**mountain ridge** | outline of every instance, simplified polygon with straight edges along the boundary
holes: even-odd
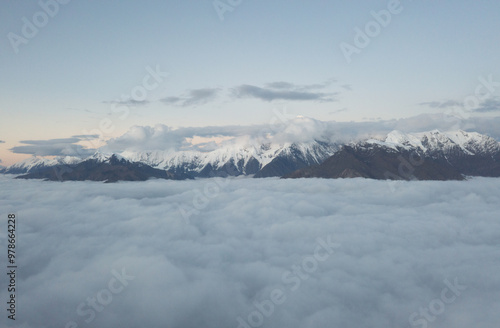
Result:
[[[414,133],[406,133],[395,130],[380,138],[371,138],[345,143],[331,141],[313,140],[306,142],[294,142],[272,143],[268,142],[226,146],[208,151],[193,150],[173,151],[124,151],[116,154],[105,154],[98,151],[93,155],[84,159],[69,156],[50,159],[34,157],[7,167],[3,172],[13,174],[32,173],[54,166],[71,166],[90,159],[104,162],[112,155],[119,159],[127,160],[133,163],[142,163],[156,169],[166,171],[185,177],[222,177],[244,175],[251,175],[256,178],[279,176],[286,176],[298,170],[319,165],[349,146],[361,155],[362,149],[376,148],[390,158],[393,151],[404,157],[414,154],[443,168],[450,167],[466,176],[500,176],[500,143],[491,137],[474,132],[468,132],[461,130],[442,132],[438,130]],[[346,167],[344,176],[355,175],[364,175],[352,168]]]

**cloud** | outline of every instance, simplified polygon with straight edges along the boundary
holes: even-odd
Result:
[[[289,82],[281,81],[272,82],[265,85],[265,88],[262,88],[250,85],[241,85],[231,89],[231,93],[238,98],[244,98],[249,97],[261,99],[266,101],[279,100],[295,100],[300,101],[309,100],[326,102],[327,101],[334,101],[334,96],[338,93],[311,92],[314,90],[324,89],[336,81],[334,79],[330,79],[322,83],[305,85],[297,85]],[[179,96],[171,96],[160,99],[164,103],[170,105],[185,107],[205,104],[215,99],[222,89],[218,88],[203,88],[199,89],[189,90],[186,94]]]
[[[291,83],[282,81],[278,82],[274,82],[266,84],[267,89],[268,88],[275,89],[291,89],[295,88],[295,85]]]
[[[107,151],[117,152],[124,151],[141,151],[181,149],[185,142],[185,137],[174,130],[170,127],[159,124],[153,127],[145,126],[134,126],[122,136],[108,140],[107,145],[103,149]]]
[[[277,90],[283,89],[287,90],[304,91],[312,90],[323,89],[329,86],[336,81],[335,79],[331,78],[322,83],[311,84],[305,85],[299,85],[288,82],[282,81],[274,82],[266,84],[266,88],[275,89],[279,89]]]
[[[105,101],[103,101],[103,103],[120,105],[125,106],[138,107],[146,105],[150,103],[148,100],[143,100],[129,99],[124,99],[126,100]]]
[[[497,327],[497,314],[490,310],[500,304],[500,285],[495,274],[500,264],[498,257],[500,188],[497,179],[481,178],[463,182],[392,182],[394,193],[386,182],[358,179],[321,180],[239,179],[221,179],[107,184],[87,182],[56,183],[41,181],[20,181],[1,176],[0,198],[7,204],[15,204],[15,211],[22,220],[24,233],[18,239],[18,247],[24,251],[19,263],[17,300],[23,315],[16,318],[16,325],[23,328],[46,327],[63,327],[72,320],[80,327],[153,327],[192,328],[239,327],[238,320],[262,322],[262,327],[407,327],[412,313],[418,313],[416,319],[424,320],[419,308],[429,308],[433,327],[469,327],[479,322],[481,327]],[[446,285],[445,280],[455,283],[467,287],[457,296],[448,288],[444,293],[448,300],[441,309],[435,300],[439,300]],[[180,213],[178,205],[188,210],[196,205],[199,211],[186,222]],[[7,299],[8,280],[0,279],[0,298]],[[281,292],[280,304],[268,303],[277,290]],[[319,244],[318,238],[334,246],[331,253]],[[7,236],[1,233],[0,240],[5,245]],[[88,303],[94,299],[98,312]],[[315,254],[325,260],[315,260]]]
[[[271,124],[266,124],[246,126],[218,126],[173,128],[160,124],[153,126],[134,126],[125,134],[107,141],[107,145],[102,150],[106,152],[141,151],[153,151],[158,150],[165,151],[194,150],[205,151],[212,150],[216,147],[242,147],[265,143],[306,142],[317,140],[342,143],[376,137],[381,137],[394,130],[400,130],[408,133],[428,131],[436,129],[445,131],[462,129],[486,134],[500,141],[500,116],[487,118],[475,117],[466,118],[449,114],[436,113],[432,114],[423,114],[413,117],[395,120],[386,120],[359,122],[347,122],[321,121],[305,117],[296,117],[285,112],[279,114]],[[202,149],[188,141],[195,136],[205,138],[225,138],[223,142]]]
[[[500,111],[500,100],[499,96],[494,98],[489,98],[482,102],[478,108],[474,109],[474,111],[479,112],[493,112]]]
[[[85,140],[94,139],[98,137],[97,135],[77,135],[70,138],[64,138],[44,140],[23,140],[19,142],[25,145],[20,146],[16,146],[10,149],[13,153],[24,154],[29,154],[39,156],[69,156],[86,157],[94,153],[97,149],[89,149],[75,143]]]
[[[72,138],[76,138],[82,140],[89,140],[96,139],[100,137],[100,135],[96,134],[87,134],[85,135],[76,135],[72,136]]]
[[[500,111],[500,97],[493,97],[485,100],[481,102],[477,108],[472,108],[471,111],[476,112],[483,112],[481,113],[489,112],[493,112]],[[463,102],[452,100],[441,101],[432,101],[419,103],[419,105],[437,109],[460,108],[464,108],[465,106]]]
[[[347,111],[349,110],[346,108],[341,108],[343,109],[333,110],[335,111],[331,111],[327,114],[334,114]]]
[[[329,93],[319,92],[300,91],[300,88],[290,87],[294,85],[289,84],[287,89],[285,87],[287,82],[276,82],[270,86],[272,87],[263,88],[246,84],[238,86],[233,89],[233,93],[236,98],[254,98],[266,101],[282,100],[297,101],[307,101],[330,102],[335,101],[334,97],[339,93],[332,92]],[[276,83],[278,83],[279,88],[276,88]]]
[[[215,98],[220,91],[220,88],[203,88],[201,89],[196,89],[190,90],[184,95],[179,97],[173,96],[164,98],[160,100],[166,104],[185,107],[189,106],[193,106],[200,105],[207,103]]]
[[[193,150],[198,150],[205,151],[208,149],[200,149],[187,141],[193,137],[212,138],[216,137],[227,138],[227,137],[234,138],[253,136],[262,133],[262,131],[269,132],[271,127],[258,125],[252,126],[221,126],[191,127],[173,128],[162,124],[158,124],[152,127],[150,126],[134,126],[127,131],[124,135],[108,140],[106,145],[101,150],[108,152],[139,151],[151,151],[160,150],[164,151]]]
[[[464,103],[453,100],[446,100],[446,101],[439,102],[441,101],[432,101],[419,103],[419,105],[423,106],[427,106],[433,108],[441,109],[453,107],[463,107],[463,104]]]

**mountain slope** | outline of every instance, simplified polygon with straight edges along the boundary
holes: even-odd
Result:
[[[71,165],[76,164],[82,161],[82,159],[78,157],[67,156],[63,157],[57,157],[53,159],[46,158],[34,156],[24,160],[7,167],[3,173],[10,174],[21,174],[25,173],[34,172],[38,170],[42,170],[48,168],[59,165]]]
[[[195,177],[201,177],[250,175],[255,174],[256,177],[281,176],[297,169],[310,165],[318,164],[330,156],[338,149],[336,145],[318,141],[313,141],[306,143],[291,143],[275,144],[267,143],[259,145],[238,146],[234,145],[217,149],[209,152],[195,151],[165,152],[160,151],[148,152],[124,152],[119,155],[132,161],[137,161],[145,163],[153,167],[168,170],[175,173],[188,174]]]
[[[101,154],[97,154],[91,158],[77,164],[69,165],[58,165],[36,170],[24,175],[19,176],[16,178],[31,179],[44,179],[54,181],[82,181],[86,180],[112,182],[121,181],[144,181],[151,178],[172,179],[177,180],[186,179],[186,176],[182,176],[163,170],[159,170],[142,163],[134,163],[114,155],[106,157]]]
[[[477,133],[464,131],[442,132],[435,130],[429,132],[413,134],[406,134],[399,131],[392,131],[382,140],[372,139],[345,146],[339,151],[320,165],[305,168],[284,176],[286,178],[316,177],[331,178],[338,178],[361,177],[377,179],[460,180],[465,176],[477,176],[500,177],[500,144],[492,138]]]
[[[405,149],[400,149],[396,150],[391,148],[378,145],[372,145],[365,147],[358,145],[353,146],[345,146],[339,151],[319,165],[298,170],[288,175],[283,178],[309,178],[313,177],[322,178],[348,178],[361,177],[373,179],[412,180],[463,180],[463,176],[458,170],[448,163],[429,158],[421,162],[414,166],[409,160],[416,155]]]
[[[355,155],[364,156],[362,161],[370,162],[369,156],[380,156],[370,165],[392,165],[394,154],[399,154],[408,160],[414,157],[424,159],[427,164],[434,163],[437,175],[441,168],[450,167],[467,176],[500,176],[500,144],[494,139],[478,133],[461,131],[441,132],[436,130],[427,132],[407,134],[394,130],[381,139],[369,139],[345,144],[333,141],[306,140],[312,132],[294,129],[293,139],[297,139],[296,134],[303,135],[303,142],[270,142],[265,138],[262,144],[251,138],[245,141],[230,141],[222,143],[209,151],[192,148],[188,150],[174,151],[126,151],[119,153],[118,158],[135,163],[140,163],[162,171],[168,171],[181,177],[222,177],[244,175],[252,175],[257,178],[264,177],[285,176],[299,169],[320,164],[347,146],[352,147]],[[97,153],[86,159],[72,157],[57,157],[53,159],[34,157],[8,167],[4,173],[35,173],[53,167],[71,167],[86,160],[106,161],[110,157],[101,153]],[[344,162],[344,173],[337,171],[334,175],[363,175],[376,174],[352,159],[348,168]],[[378,152],[367,153],[371,148],[378,149]],[[384,164],[380,162],[385,155],[388,162]],[[418,168],[429,173],[431,168],[426,169]],[[429,175],[428,177],[438,178],[438,176]],[[387,168],[388,172],[393,172]]]

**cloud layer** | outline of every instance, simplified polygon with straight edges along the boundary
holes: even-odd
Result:
[[[126,134],[108,141],[105,150],[117,152],[126,151],[170,150],[175,151],[179,150],[198,149],[187,141],[195,136],[207,138],[225,137],[229,139],[218,146],[240,146],[260,144],[267,142],[283,143],[288,142],[306,142],[314,140],[320,140],[343,143],[368,138],[383,136],[393,130],[400,130],[409,133],[427,131],[438,129],[444,131],[460,129],[479,132],[500,140],[500,117],[490,117],[486,118],[474,117],[462,117],[460,112],[445,114],[426,114],[398,120],[359,122],[347,122],[321,121],[304,117],[295,117],[285,112],[276,114],[270,124],[247,126],[221,126],[173,128],[160,124],[153,127],[143,126],[134,126]]]
[[[17,327],[32,328],[63,327],[72,320],[80,327],[197,327],[238,328],[238,317],[248,323],[262,318],[262,327],[409,327],[409,317],[423,309],[435,305],[448,281],[458,280],[466,289],[433,318],[432,327],[497,327],[497,312],[490,310],[500,307],[500,262],[498,258],[500,185],[498,179],[475,179],[464,182],[394,182],[363,180],[341,180],[217,179],[190,181],[155,181],[111,184],[70,182],[61,183],[16,180],[0,175],[4,187],[0,191],[0,206],[4,212],[18,214],[18,241],[19,255]],[[328,251],[318,248],[318,238],[335,244],[334,252],[324,258]],[[258,310],[281,289],[280,304]],[[6,300],[6,278],[0,281],[0,297]],[[183,217],[178,209],[198,211]],[[316,254],[325,259],[315,263],[311,258]],[[6,245],[6,234],[0,234],[0,242]],[[126,284],[116,280],[118,274]]]
[[[465,115],[462,111],[451,112],[444,114],[423,114],[418,116],[396,120],[357,122],[347,122],[321,121],[305,117],[296,117],[286,112],[276,111],[268,124],[245,126],[218,126],[173,128],[162,124],[151,126],[133,126],[124,134],[118,137],[107,140],[105,145],[100,149],[105,152],[146,151],[212,150],[218,147],[242,147],[267,143],[307,142],[317,140],[343,143],[367,138],[382,137],[393,130],[400,130],[407,133],[428,131],[438,129],[443,131],[456,130],[474,131],[488,135],[500,141],[500,116],[492,117],[477,117]],[[45,140],[27,140],[21,141],[24,145],[11,148],[11,152],[43,156],[76,156],[85,157],[94,153],[96,149],[87,149],[77,143],[81,141],[98,138],[98,135],[76,135],[68,138]],[[191,141],[196,137],[218,139],[224,139],[224,141],[209,147],[201,147]]]
[[[44,140],[23,140],[19,142],[25,145],[12,147],[10,150],[14,153],[23,154],[30,154],[38,156],[72,156],[85,157],[94,153],[97,149],[88,149],[76,143],[86,140],[96,139],[99,135],[76,135],[69,138],[63,138]]]

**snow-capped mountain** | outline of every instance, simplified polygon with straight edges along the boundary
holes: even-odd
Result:
[[[383,140],[371,139],[342,146],[340,150],[318,166],[312,166],[295,171],[284,177],[291,178],[319,177],[324,178],[343,178],[362,177],[376,179],[461,180],[467,175],[500,177],[500,145],[496,140],[484,135],[462,131],[444,132],[434,131],[412,134],[406,134],[399,131],[392,131]]]
[[[460,153],[464,155],[481,155],[496,154],[500,152],[500,144],[493,138],[474,132],[466,132],[461,130],[448,132],[441,132],[437,130],[420,133],[408,134],[398,131],[393,131],[388,134],[385,140],[382,141],[373,139],[367,140],[367,143],[372,143],[381,145],[392,148],[396,148],[401,147],[407,149],[417,149],[430,156],[441,156],[456,155]]]
[[[7,167],[3,173],[10,174],[21,174],[31,172],[49,167],[52,167],[58,165],[69,165],[76,164],[82,161],[82,158],[69,156],[50,158],[40,157],[34,156],[24,160]]]
[[[274,176],[280,176],[306,166],[320,163],[331,155],[338,149],[338,145],[314,140],[307,143],[291,143],[277,144],[267,143],[259,145],[252,145],[243,147],[235,145],[214,150],[209,152],[195,151],[165,152],[158,151],[152,152],[124,152],[119,155],[132,161],[142,162],[156,168],[160,168],[177,173],[185,173],[199,177],[248,175],[255,174],[259,177]]]
[[[315,140],[300,142],[267,142],[225,143],[208,150],[193,149],[176,151],[172,150],[162,151],[124,151],[117,154],[97,152],[88,158],[84,159],[73,157],[57,157],[53,159],[34,157],[8,167],[5,173],[31,173],[51,166],[64,165],[71,166],[87,160],[105,163],[111,159],[133,163],[142,163],[153,168],[167,171],[181,176],[200,177],[251,175],[259,177],[284,176],[300,169],[320,164],[347,146],[351,147],[354,152],[363,150],[363,156],[370,156],[370,149],[379,149],[382,153],[416,156],[423,159],[432,159],[436,165],[441,164],[452,167],[464,175],[500,176],[500,144],[493,138],[474,132],[456,131],[444,132],[434,131],[415,133],[404,133],[400,131],[392,131],[382,138],[374,138],[348,143]]]
[[[388,134],[384,141],[374,140],[366,140],[367,144],[376,144],[390,148],[397,149],[403,149],[411,151],[421,156],[448,163],[465,175],[477,176],[500,176],[500,143],[493,138],[474,132],[457,131],[445,132],[434,130],[429,132],[410,134],[405,134],[399,131],[394,131]]]
[[[138,162],[132,162],[122,157],[115,154],[108,155],[100,153],[96,153],[85,160],[75,164],[61,164],[33,170],[29,173],[16,177],[26,179],[42,179],[56,181],[65,181],[69,180],[78,181],[82,181],[86,180],[112,182],[121,181],[144,181],[153,178],[176,180],[182,180],[190,177],[172,173],[167,171],[153,168],[146,164]]]

